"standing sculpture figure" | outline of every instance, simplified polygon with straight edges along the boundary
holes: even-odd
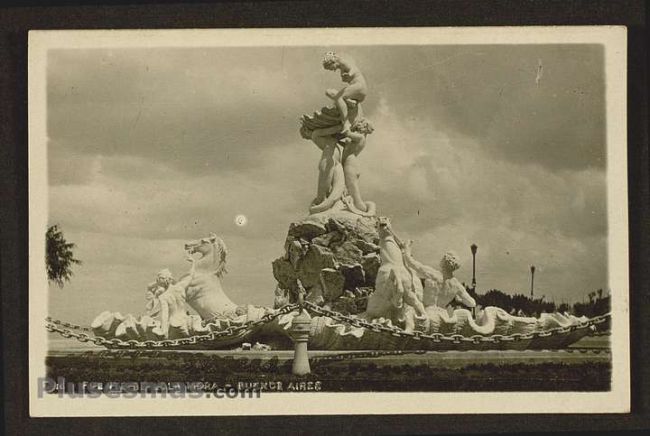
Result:
[[[364,118],[357,118],[349,131],[345,133],[345,137],[344,142],[345,146],[342,157],[345,182],[348,192],[352,198],[354,206],[359,212],[369,212],[368,206],[362,199],[359,186],[360,171],[358,161],[358,156],[364,148],[366,143],[366,136],[374,131],[372,125]]]
[[[343,195],[344,187],[343,169],[341,164],[342,158],[341,148],[338,143],[337,135],[341,130],[341,125],[336,125],[331,127],[314,130],[311,135],[311,139],[322,152],[319,164],[319,170],[317,194],[310,208],[310,213],[316,213],[330,208],[336,200]],[[333,201],[324,201],[331,197]]]
[[[367,84],[365,78],[355,63],[353,59],[348,56],[342,56],[330,51],[325,54],[322,64],[325,69],[332,71],[339,70],[343,82],[348,84],[339,90],[333,89],[328,89],[325,94],[333,100],[339,111],[343,134],[350,129],[351,124],[348,118],[348,104],[353,106],[357,105],[363,101],[367,94]]]
[[[335,102],[335,108],[328,106],[310,115],[302,115],[300,133],[303,138],[310,140],[322,151],[319,163],[319,171],[317,193],[309,208],[310,214],[325,212],[335,207],[340,200],[350,212],[364,216],[375,216],[376,205],[372,202],[367,202],[362,199],[359,188],[360,171],[357,158],[365,146],[366,136],[375,130],[364,117],[361,103],[367,96],[367,87],[365,79],[350,57],[337,55],[333,52],[327,52],[323,60],[323,68],[334,71],[340,70],[342,81],[348,84],[339,91],[335,89],[328,89],[325,94]]]

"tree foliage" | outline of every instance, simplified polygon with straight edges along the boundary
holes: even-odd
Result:
[[[63,287],[65,281],[69,281],[73,274],[72,267],[75,264],[81,265],[81,261],[75,258],[73,251],[75,244],[67,241],[57,224],[49,227],[46,233],[46,265],[48,280],[56,283],[59,287]]]
[[[611,296],[609,295],[603,297],[603,290],[601,289],[593,293],[594,295],[590,297],[589,302],[578,302],[573,305],[573,313],[577,316],[581,316],[592,317],[610,312],[611,310]],[[596,293],[598,296],[596,299]]]
[[[561,313],[568,312],[577,316],[582,316],[593,317],[607,313],[611,310],[610,303],[610,296],[603,296],[603,289],[588,294],[589,302],[582,303],[578,301],[572,305],[564,303],[558,305],[554,302],[545,300],[544,297],[536,298],[531,298],[527,295],[517,294],[512,295],[496,289],[489,290],[484,294],[479,294],[468,287],[468,291],[481,307],[493,306],[501,308],[512,314],[518,314],[522,313],[527,316],[538,315],[543,312],[548,313],[558,312]]]

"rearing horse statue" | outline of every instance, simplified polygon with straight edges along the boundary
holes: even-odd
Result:
[[[230,317],[234,315],[237,306],[224,292],[220,280],[225,271],[227,248],[223,240],[213,232],[207,237],[186,243],[185,248],[187,259],[192,265],[189,272],[170,285],[167,290],[158,297],[160,302],[160,328],[157,332],[168,337],[170,326],[177,326],[186,324],[186,304],[191,307],[205,320],[217,317]],[[194,256],[198,253],[199,257]]]
[[[418,278],[414,279],[410,270],[405,265],[401,249],[392,231],[389,218],[380,217],[378,221],[378,231],[380,239],[380,249],[381,265],[377,273],[374,293],[369,295],[365,317],[371,319],[383,317],[396,322],[404,322],[407,330],[414,330],[414,321],[406,312],[406,304],[415,310],[415,316],[426,317],[425,309],[417,294],[421,292],[421,285]]]
[[[231,317],[235,312],[237,305],[225,294],[220,280],[226,272],[226,264],[227,248],[223,240],[214,233],[210,233],[208,237],[186,243],[184,248],[190,256],[201,254],[198,259],[194,258],[193,273],[186,290],[186,302],[191,307],[205,320],[217,317]]]

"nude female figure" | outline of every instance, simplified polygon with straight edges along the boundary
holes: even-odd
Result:
[[[353,59],[348,56],[342,56],[330,51],[325,54],[322,64],[325,69],[332,71],[339,70],[343,82],[348,84],[338,91],[335,89],[328,89],[325,94],[333,100],[339,112],[342,126],[342,132],[345,133],[350,129],[351,123],[348,117],[348,104],[355,106],[362,102],[365,98],[368,90],[365,78],[355,63]]]
[[[360,169],[359,170],[358,156],[365,147],[367,135],[372,133],[374,129],[370,123],[364,118],[357,118],[350,130],[345,133],[345,138],[343,139],[344,147],[342,158],[345,183],[349,194],[352,198],[355,208],[362,212],[368,212],[368,207],[362,198],[359,187]]]
[[[317,206],[325,200],[332,188],[334,176],[337,166],[341,164],[341,148],[335,135],[341,132],[341,125],[336,125],[331,127],[315,130],[312,132],[311,139],[322,152],[319,164],[319,175],[318,180],[317,195],[312,204]]]

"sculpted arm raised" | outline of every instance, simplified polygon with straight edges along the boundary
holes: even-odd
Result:
[[[404,259],[406,266],[412,270],[417,274],[419,278],[426,280],[430,280],[434,282],[439,283],[443,281],[443,277],[441,272],[414,259],[411,252],[412,240],[408,240],[404,245],[403,249],[403,253]]]

